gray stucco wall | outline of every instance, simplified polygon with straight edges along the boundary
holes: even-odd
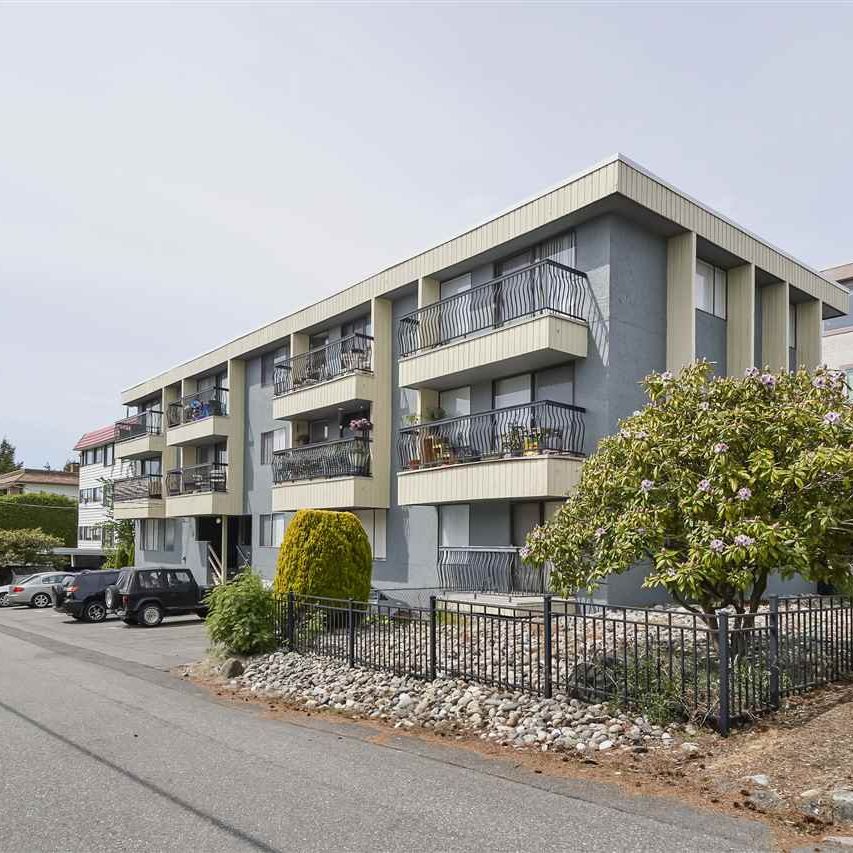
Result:
[[[169,551],[161,550],[142,550],[140,543],[139,529],[137,524],[136,536],[135,565],[140,566],[168,565],[181,566],[189,569],[193,574],[197,582],[204,585],[207,581],[206,552],[200,543],[195,539],[195,520],[191,518],[177,518],[175,522],[175,548]]]
[[[725,377],[727,369],[726,354],[727,346],[727,324],[725,320],[701,310],[696,310],[696,353],[697,359],[704,358],[715,364],[714,374]]]

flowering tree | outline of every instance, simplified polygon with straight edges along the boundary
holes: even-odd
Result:
[[[685,369],[676,379],[670,373],[652,374],[643,381],[650,403],[620,423],[618,434],[604,439],[584,465],[579,486],[550,523],[531,532],[523,556],[533,564],[552,563],[552,583],[560,593],[596,587],[610,574],[623,572],[644,559],[650,567],[643,586],[665,588],[679,602],[714,625],[713,612],[728,605],[740,614],[756,612],[772,572],[787,578],[797,573],[810,580],[841,584],[850,577],[853,548],[853,409],[847,400],[847,387],[841,373],[824,369],[774,375],[751,368],[743,378],[711,378],[711,365],[703,361]]]

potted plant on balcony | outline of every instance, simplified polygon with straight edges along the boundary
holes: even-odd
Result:
[[[502,450],[505,456],[512,457],[522,456],[525,446],[525,436],[526,432],[525,428],[517,424],[510,424],[508,431],[502,434],[501,439]]]

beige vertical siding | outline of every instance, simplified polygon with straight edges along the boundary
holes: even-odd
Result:
[[[786,281],[763,286],[759,292],[762,300],[762,367],[769,367],[772,371],[787,370],[789,366],[789,355],[788,332],[789,287]]]
[[[811,300],[797,304],[797,366],[804,366],[811,371],[822,363],[822,351],[821,347],[822,339],[822,306],[819,300]]]
[[[371,419],[374,425],[372,434],[371,467],[373,485],[371,507],[390,507],[390,462],[392,429],[391,416],[392,403],[391,396],[393,361],[392,354],[392,338],[393,330],[391,301],[384,299],[374,299],[371,303],[372,325],[374,340],[374,370],[375,378],[373,404],[371,408]]]
[[[728,270],[727,325],[727,372],[729,376],[742,376],[745,370],[754,365],[755,331],[755,305],[756,293],[754,264],[746,264]]]

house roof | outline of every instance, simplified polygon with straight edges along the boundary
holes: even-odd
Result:
[[[115,424],[110,425],[85,433],[74,446],[73,450],[82,450],[112,443],[115,438]]]
[[[853,262],[823,270],[822,275],[835,281],[844,283],[853,280]]]
[[[6,488],[11,485],[20,484],[49,485],[67,485],[76,486],[80,476],[75,472],[53,471],[41,469],[32,469],[22,468],[15,471],[0,475],[0,488]]]

